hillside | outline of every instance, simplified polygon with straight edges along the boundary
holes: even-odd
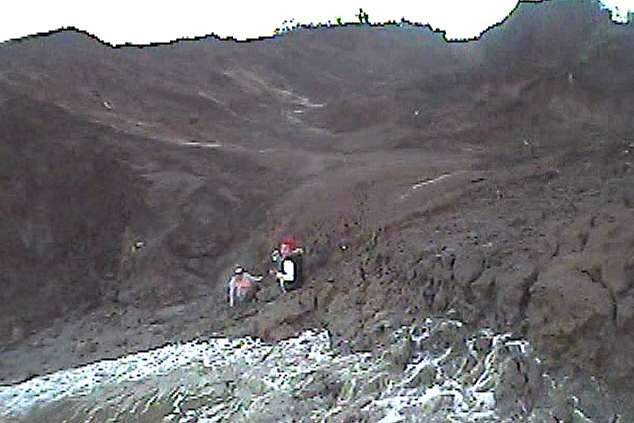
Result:
[[[385,341],[385,327],[400,325],[425,315],[454,313],[475,327],[485,324],[527,336],[547,358],[551,369],[581,377],[597,376],[617,396],[632,389],[634,338],[634,137],[634,62],[632,25],[616,25],[592,2],[559,1],[521,5],[507,21],[471,44],[449,43],[425,28],[353,26],[291,33],[274,39],[242,43],[207,38],[164,46],[111,48],[79,32],[67,31],[0,45],[0,258],[2,265],[0,300],[0,382],[6,383],[60,368],[216,332],[257,335],[274,341],[308,327],[325,327],[341,342],[363,350]],[[307,249],[307,285],[302,290],[282,297],[269,279],[255,304],[234,311],[227,307],[223,285],[234,262],[264,273],[270,249],[283,234],[294,233]],[[141,251],[130,250],[137,240],[145,243]]]

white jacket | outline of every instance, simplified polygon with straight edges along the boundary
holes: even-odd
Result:
[[[292,282],[295,278],[295,265],[293,261],[289,258],[285,258],[282,262],[282,272],[277,272],[276,277],[280,282],[284,281],[285,282]]]
[[[229,302],[231,307],[233,307],[235,302],[235,298],[237,287],[237,278],[235,274],[231,279],[229,283]],[[259,276],[257,277],[250,274],[245,271],[241,276],[249,282],[251,283],[258,282],[263,279],[263,276]]]

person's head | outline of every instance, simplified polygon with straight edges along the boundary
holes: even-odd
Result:
[[[236,265],[236,266],[234,269],[234,275],[237,276],[241,277],[244,273],[244,270],[242,266],[238,265]]]
[[[274,249],[271,254],[271,259],[273,262],[277,262],[280,258],[280,252],[278,249]]]
[[[295,239],[291,237],[287,237],[282,240],[279,250],[281,255],[281,256],[285,258],[286,257],[292,253],[296,248],[297,247]]]

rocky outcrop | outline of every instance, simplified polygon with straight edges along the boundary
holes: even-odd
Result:
[[[536,282],[530,289],[530,299],[528,309],[529,332],[541,348],[559,355],[564,354],[570,361],[583,368],[591,368],[594,373],[627,380],[634,371],[634,363],[625,358],[634,341],[631,335],[632,321],[632,292],[634,285],[632,266],[634,255],[634,217],[630,209],[610,208],[579,220],[587,225],[578,222],[568,231],[560,248],[561,252],[540,274]]]
[[[580,351],[572,352],[572,358],[581,354],[580,363],[590,358],[590,362],[597,362],[600,346],[613,319],[613,306],[609,291],[603,286],[595,281],[579,267],[584,262],[584,258],[576,256],[565,256],[555,260],[547,269],[540,274],[537,281],[530,289],[530,300],[528,314],[530,333],[544,348],[560,353],[574,347],[576,343]],[[580,345],[577,341],[581,338],[585,339]],[[596,340],[590,343],[588,338]]]
[[[515,327],[523,321],[525,317],[527,304],[526,303],[529,296],[529,291],[536,280],[537,276],[537,271],[534,264],[525,262],[520,262],[508,270],[499,272],[496,276],[495,283],[497,288],[495,292],[496,316],[497,323],[504,327]]]

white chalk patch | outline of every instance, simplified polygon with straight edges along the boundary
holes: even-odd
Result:
[[[218,148],[222,147],[222,144],[218,143],[206,143],[190,141],[191,142],[184,142],[183,145],[184,145],[207,148]]]
[[[444,174],[436,178],[423,181],[416,184],[411,187],[412,190],[415,190],[425,186],[433,184],[438,182],[449,177],[450,176],[452,176],[452,174]]]

